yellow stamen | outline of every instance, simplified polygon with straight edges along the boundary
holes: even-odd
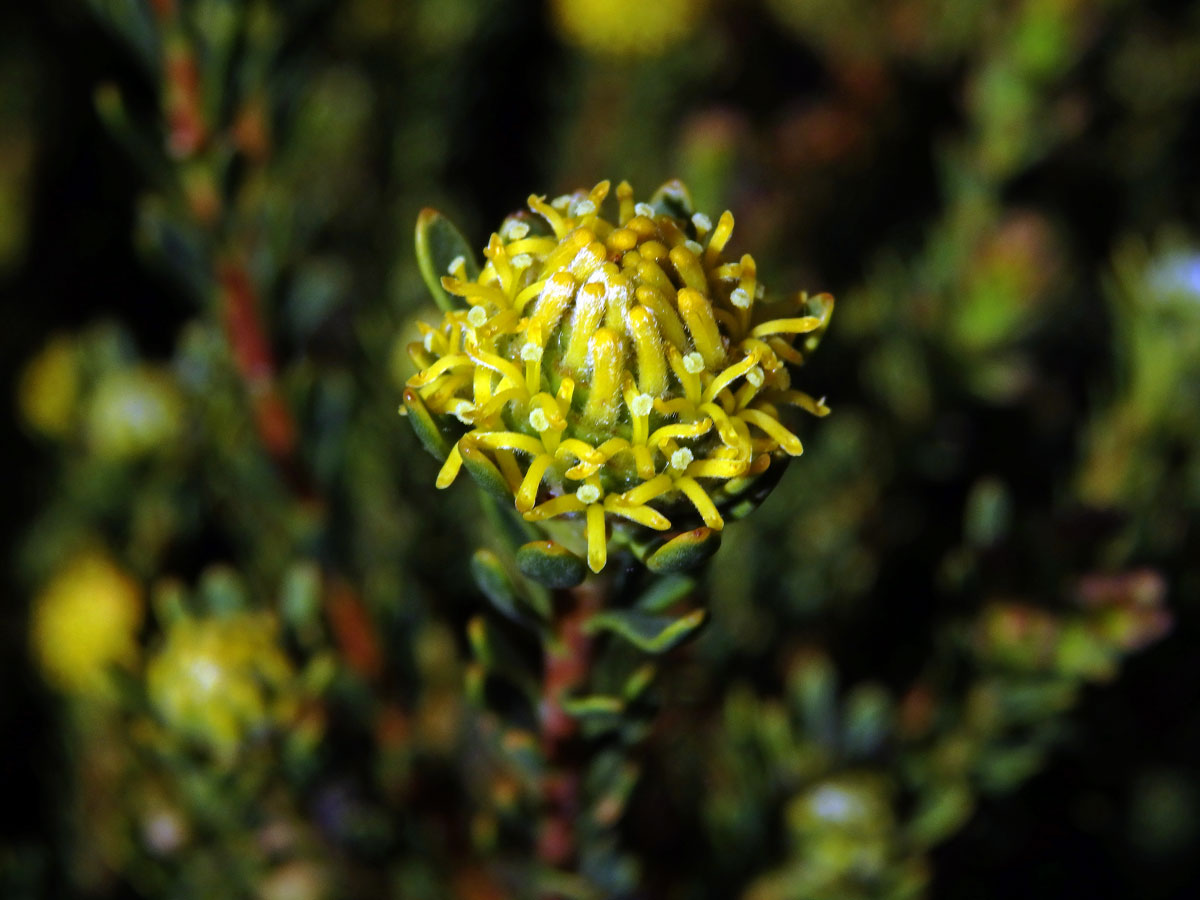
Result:
[[[669,475],[663,474],[653,477],[642,484],[620,495],[621,502],[631,506],[643,505],[668,492],[672,489],[672,481]]]
[[[464,354],[451,354],[442,357],[425,370],[414,375],[407,382],[408,387],[420,387],[433,381],[441,375],[449,371],[471,367],[471,359]]]
[[[674,307],[666,295],[647,285],[640,285],[636,290],[635,295],[638,301],[654,313],[659,331],[673,345],[683,352],[690,346],[682,323]]]
[[[592,341],[592,375],[590,391],[583,410],[584,417],[589,421],[600,424],[610,424],[615,421],[619,412],[621,379],[624,363],[624,354],[620,337],[613,329],[601,328],[596,333]]]
[[[710,459],[694,461],[686,467],[685,474],[690,477],[730,479],[742,476],[749,466],[750,462],[748,458],[744,460]]]
[[[436,487],[440,489],[446,488],[454,481],[462,466],[462,459],[457,441],[439,471],[435,483]]]
[[[518,490],[523,478],[522,474],[511,452],[498,449],[495,454],[496,463],[507,484],[510,491],[514,493]]]
[[[525,383],[524,373],[513,363],[497,355],[477,349],[472,350],[468,349],[467,354],[478,366],[483,366],[501,375],[502,379],[499,387],[503,388],[512,386],[523,387]]]
[[[587,554],[589,566],[593,572],[600,572],[605,565],[607,554],[607,537],[604,505],[595,502],[587,508]]]
[[[710,304],[703,294],[690,288],[683,288],[678,293],[677,302],[682,317],[687,326],[696,349],[702,355],[706,368],[718,368],[725,359],[725,351],[722,338]]]
[[[689,402],[698,405],[702,400],[701,380],[698,374],[688,368],[680,351],[673,346],[668,346],[668,360],[672,369],[680,383]]]
[[[634,208],[634,192],[632,186],[626,181],[621,181],[616,188],[616,195],[618,202],[618,220],[619,224],[624,225],[635,215]]]
[[[482,284],[475,282],[466,282],[450,276],[444,276],[441,280],[442,285],[447,292],[474,302],[490,303],[502,309],[509,306],[509,299],[500,289],[492,285]]]
[[[705,389],[703,393],[704,402],[711,402],[724,389],[736,379],[746,374],[757,366],[758,360],[756,354],[752,354],[744,360],[723,370]]]
[[[542,454],[533,459],[527,471],[515,496],[515,506],[517,510],[523,513],[531,509],[536,501],[537,494],[543,477],[554,462],[553,457],[548,454]]]
[[[662,344],[662,340],[653,313],[644,306],[636,306],[629,311],[629,324],[635,345],[637,359],[638,385],[642,392],[656,396],[665,392],[669,385],[667,360]]]
[[[675,480],[674,487],[684,493],[699,513],[706,526],[715,530],[723,529],[723,520],[711,499],[699,483],[690,477],[684,476]]]
[[[511,297],[514,291],[514,272],[509,259],[508,250],[498,234],[493,233],[484,252],[485,257],[490,260],[505,296]]]
[[[800,456],[803,452],[802,442],[776,419],[761,410],[753,409],[744,409],[739,414],[740,418],[757,427],[773,438],[784,451],[792,456]]]
[[[541,455],[544,449],[541,441],[528,435],[514,432],[473,432],[472,435],[477,443],[481,446],[490,449],[503,449],[523,452],[535,457]]]
[[[573,513],[582,512],[586,506],[573,494],[566,494],[547,501],[534,507],[522,515],[526,521],[541,521],[563,515]]]
[[[606,296],[603,284],[594,282],[584,285],[578,292],[570,324],[570,336],[563,360],[567,367],[579,376],[585,372],[590,343],[605,313]]]
[[[705,263],[708,268],[714,267],[732,234],[734,226],[734,219],[730,211],[725,211],[720,217],[716,226],[709,239],[705,254]]]
[[[798,318],[778,319],[764,322],[753,328],[750,333],[751,337],[758,338],[779,334],[799,334],[808,333],[816,330],[823,324],[821,319],[817,317],[807,316]]]
[[[530,209],[543,217],[550,225],[557,237],[561,238],[566,233],[567,225],[563,217],[541,197],[531,194],[527,201]]]
[[[671,523],[668,519],[656,510],[650,507],[642,505],[629,505],[622,502],[618,496],[610,496],[605,498],[604,505],[605,510],[615,515],[628,519],[644,526],[657,530],[665,530],[669,528]]]
[[[691,439],[701,436],[711,430],[713,423],[710,418],[706,418],[697,423],[665,425],[657,429],[650,437],[648,443],[652,447],[659,447],[669,440],[680,439]]]
[[[562,317],[575,294],[577,284],[570,275],[564,272],[556,272],[545,284],[528,327],[527,332],[540,346],[544,346]]]
[[[702,295],[707,291],[707,280],[700,262],[690,249],[682,244],[673,248],[669,254],[670,261],[686,286]]]

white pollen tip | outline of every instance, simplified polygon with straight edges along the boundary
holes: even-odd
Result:
[[[542,357],[543,351],[537,344],[531,343],[526,343],[521,347],[520,355],[523,361],[530,362],[536,362]]]
[[[670,465],[673,469],[680,470],[686,469],[694,459],[693,453],[689,448],[681,447],[672,453],[670,459]]]
[[[422,341],[424,347],[427,352],[432,352],[433,348],[433,341],[434,333],[431,331],[425,334]]]
[[[447,272],[452,275],[456,275],[460,270],[465,268],[466,260],[464,256],[458,255],[452,259],[447,268]]]
[[[700,353],[692,351],[683,357],[683,366],[686,371],[693,374],[698,374],[704,371],[705,367],[703,358]]]
[[[594,214],[597,208],[595,203],[589,199],[584,199],[577,202],[574,207],[573,214],[576,216],[582,216]]]
[[[583,484],[576,492],[576,496],[580,501],[586,505],[594,504],[600,500],[602,493],[600,488],[592,484]]]
[[[755,299],[762,299],[765,295],[765,285],[760,283],[756,285],[755,294]]]
[[[756,388],[761,387],[764,381],[765,377],[763,370],[758,365],[748,370],[745,376],[747,382]]]
[[[710,217],[701,212],[693,213],[691,220],[698,232],[704,233],[712,230],[712,222]]]
[[[648,416],[651,412],[653,408],[653,398],[648,394],[642,393],[633,398],[631,406],[631,410],[634,415],[641,417]]]
[[[653,219],[655,214],[653,207],[646,203],[643,202],[635,204],[634,210],[636,214],[642,216]]]
[[[744,288],[738,287],[733,290],[730,295],[730,301],[734,306],[742,309],[746,309],[750,307],[752,301],[749,293]]]
[[[544,410],[539,407],[535,407],[529,414],[529,423],[539,433],[546,431],[550,428],[550,423]]]
[[[472,414],[474,411],[470,404],[465,403],[453,409],[453,415],[462,423],[469,426],[474,424]]]
[[[531,255],[523,253],[514,256],[511,260],[511,264],[515,270],[521,271],[530,267],[533,263],[533,259]]]
[[[470,324],[477,328],[481,327],[487,322],[488,318],[486,310],[480,306],[473,306],[469,311],[467,315],[467,319]]]
[[[525,238],[531,229],[528,223],[520,221],[511,221],[506,228],[506,235],[509,240],[519,240]]]
[[[571,195],[564,194],[553,199],[550,204],[552,208],[561,211],[565,211],[570,205],[573,199]]]
[[[696,241],[688,239],[684,242],[684,246],[696,256],[700,256],[703,252],[703,246]]]

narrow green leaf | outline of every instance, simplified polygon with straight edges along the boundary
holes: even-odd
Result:
[[[403,401],[409,423],[420,442],[428,452],[440,461],[445,461],[451,450],[451,442],[438,426],[417,391],[412,388],[404,388]]]
[[[462,439],[458,445],[464,467],[482,489],[498,499],[508,500],[512,498],[513,493],[503,475],[487,455],[468,439]]]
[[[601,695],[576,696],[562,699],[562,707],[572,717],[581,719],[601,717],[608,718],[620,715],[624,709],[624,703],[621,698]]]
[[[550,588],[568,588],[580,584],[586,576],[587,570],[585,562],[561,545],[553,541],[546,540],[526,543],[517,551],[516,558],[517,566],[522,574]]]
[[[600,613],[592,617],[585,626],[588,632],[611,631],[647,653],[659,654],[668,651],[692,636],[707,619],[706,610],[699,609],[680,617],[654,616],[632,610],[611,610]]]
[[[466,307],[462,299],[449,294],[441,284],[442,277],[448,274],[452,263],[460,257],[464,260],[467,279],[476,279],[480,271],[473,249],[458,229],[444,216],[435,210],[426,208],[418,216],[415,232],[415,245],[419,270],[433,298],[444,312]]]
[[[694,590],[696,583],[694,579],[682,574],[673,574],[653,579],[649,588],[639,596],[633,605],[640,611],[652,614],[662,612],[686,597]]]
[[[497,555],[490,550],[480,549],[472,557],[470,566],[473,577],[481,591],[497,610],[507,617],[519,621],[524,619],[519,607],[519,598],[515,587]]]
[[[654,573],[674,573],[690,571],[704,564],[719,549],[721,541],[721,533],[705,526],[675,536],[652,553],[646,560],[647,567]]]

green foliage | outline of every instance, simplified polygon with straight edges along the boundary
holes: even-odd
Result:
[[[1178,627],[1180,639],[1152,647],[1136,675],[1170,664],[1190,678],[1200,494],[1200,245],[1185,124],[1199,99],[1200,22],[1191,14],[1121,2],[714,2],[693,7],[653,51],[623,62],[570,49],[564,1],[545,22],[493,2],[90,1],[89,41],[115,37],[134,65],[94,88],[94,111],[140,178],[130,242],[145,259],[148,315],[115,322],[97,275],[89,322],[50,337],[19,378],[16,407],[54,476],[16,559],[38,622],[55,602],[129,611],[63,631],[31,626],[33,657],[89,676],[54,686],[69,786],[54,798],[55,835],[0,847],[0,889],[35,893],[43,872],[62,869],[70,891],[87,896],[521,898],[918,898],[935,890],[939,846],[1039,798],[1026,785],[1048,766],[1103,765],[1105,748],[1070,740],[1090,714],[1118,721],[1102,735],[1135,734],[1152,764],[1130,779],[1128,854],[1158,863],[1186,857],[1200,826],[1195,778],[1135,727],[1118,701],[1122,663]],[[811,283],[838,295],[838,317],[797,344],[805,379],[827,398],[794,401],[823,419],[797,423],[804,456],[728,484],[716,499],[725,530],[613,527],[610,565],[591,576],[577,528],[533,525],[511,511],[512,475],[467,443],[459,451],[479,490],[433,486],[459,435],[408,385],[420,322],[457,304],[441,283],[457,257],[475,277],[488,224],[540,226],[516,206],[541,185],[571,191],[610,174],[660,189],[648,202],[673,217],[729,206],[769,285]],[[5,86],[0,110],[0,269],[27,252],[35,115]],[[84,591],[61,577],[78,558],[107,561]],[[801,312],[828,321],[830,298],[814,292]],[[811,82],[783,83],[777,73],[811,69]]]

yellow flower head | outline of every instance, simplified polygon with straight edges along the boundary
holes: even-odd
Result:
[[[66,336],[59,336],[52,339],[27,365],[21,376],[18,391],[19,408],[24,418],[33,428],[49,437],[64,438],[70,431],[75,414],[79,390],[76,346],[74,340]]]
[[[648,3],[637,0],[553,0],[554,17],[560,33],[565,40],[590,52],[614,56],[656,56],[688,37],[706,4],[701,0],[656,0]]]
[[[266,613],[241,613],[220,617],[180,618],[169,625],[165,642],[148,664],[146,676],[149,699],[165,725],[173,732],[210,749],[220,761],[231,762],[247,739],[287,723],[296,714],[295,671],[279,645],[275,619]]]
[[[565,517],[585,521],[588,564],[596,572],[606,564],[608,525],[665,531],[698,519],[715,531],[723,526],[722,510],[745,498],[776,460],[802,453],[801,441],[781,422],[781,409],[792,405],[824,416],[825,405],[792,388],[788,365],[801,363],[826,326],[833,298],[800,294],[767,306],[753,257],[725,258],[734,222],[728,211],[714,221],[699,213],[689,215],[686,188],[670,182],[648,203],[637,203],[628,184],[617,186],[614,218],[602,214],[611,185],[604,181],[590,191],[561,197],[551,203],[532,195],[526,212],[509,217],[484,250],[488,263],[474,275],[463,256],[451,261],[441,286],[462,302],[409,348],[420,371],[408,381],[404,404],[425,446],[446,459],[436,484],[449,486],[463,466],[533,523]]]
[[[136,636],[143,612],[140,586],[106,556],[97,552],[87,552],[69,561],[34,600],[31,623],[31,637],[34,654],[47,681],[65,693],[83,696],[102,696],[109,688],[108,669],[115,664],[132,664],[137,656]]]

